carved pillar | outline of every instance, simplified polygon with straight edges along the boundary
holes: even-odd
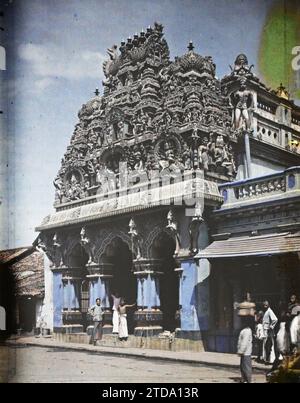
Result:
[[[182,289],[183,269],[180,267],[176,267],[174,270],[178,277],[179,289],[179,295],[178,306],[175,315],[176,325],[175,332],[176,334],[180,334],[181,328],[181,313],[183,297],[182,294]]]
[[[63,304],[63,292],[62,273],[65,269],[58,267],[54,267],[52,268],[53,278],[53,331],[56,332],[62,332],[63,324],[62,318]]]
[[[110,305],[111,280],[113,277],[112,273],[113,265],[112,263],[101,262],[103,263],[87,265],[86,267],[89,273],[86,278],[89,282],[89,306],[94,305],[97,298],[101,299],[104,313],[103,318],[103,333],[108,334],[112,333],[112,313]],[[90,325],[87,330],[88,334],[91,332],[92,325]]]
[[[38,245],[43,248],[55,266],[51,268],[53,275],[53,328],[54,332],[69,333],[83,332],[82,319],[82,315],[80,311],[80,294],[82,277],[83,275],[82,268],[76,267],[67,267],[66,250],[64,237],[60,234],[56,233],[51,241],[49,238],[46,246],[43,242]]]
[[[80,310],[81,289],[81,285],[83,276],[82,268],[76,267],[70,267],[66,268],[63,268],[61,272],[62,274],[63,299],[62,314],[62,323],[63,321],[62,331],[65,333],[74,333],[83,332],[82,318],[82,314]]]
[[[247,178],[252,178],[252,166],[251,157],[250,146],[249,131],[245,130],[244,133],[245,151],[246,160],[247,168]]]
[[[134,332],[135,336],[152,336],[161,333],[163,329],[161,325],[163,316],[163,314],[160,308],[160,294],[159,277],[163,274],[160,270],[162,262],[160,259],[142,259],[133,261],[134,269],[134,273],[137,279],[137,310],[134,315],[134,318],[136,322],[136,326]]]

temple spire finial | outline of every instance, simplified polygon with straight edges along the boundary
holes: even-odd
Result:
[[[187,48],[190,52],[194,50],[194,46],[193,41],[190,40]]]

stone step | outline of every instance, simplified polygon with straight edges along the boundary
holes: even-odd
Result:
[[[97,345],[102,346],[124,348],[140,348],[170,351],[183,351],[200,352],[204,351],[202,342],[193,340],[176,338],[172,340],[167,338],[151,337],[138,337],[130,334],[127,341],[120,341],[117,335],[104,335],[101,341],[97,341]],[[58,341],[73,343],[86,344],[90,344],[90,337],[85,333],[64,334],[60,333],[54,333],[53,338]]]

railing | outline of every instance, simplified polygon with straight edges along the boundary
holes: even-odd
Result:
[[[278,128],[258,122],[257,131],[257,137],[260,139],[272,144],[281,145],[280,133]]]
[[[238,203],[245,203],[253,201],[258,202],[259,199],[264,200],[293,196],[297,193],[300,197],[300,166],[290,168],[284,171],[260,177],[234,182],[223,184],[218,187],[224,200],[223,209]]]

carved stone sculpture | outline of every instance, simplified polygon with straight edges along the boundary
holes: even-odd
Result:
[[[90,265],[96,264],[95,259],[95,248],[94,244],[91,239],[88,235],[85,227],[82,227],[80,234],[80,242],[83,248],[84,248],[88,255],[88,260],[87,264]]]
[[[135,222],[133,218],[132,217],[129,223],[129,230],[128,234],[131,236],[132,248],[132,254],[137,257],[135,258],[140,260],[141,256],[140,239]]]
[[[252,129],[251,114],[253,107],[253,97],[251,91],[246,89],[246,81],[243,77],[240,81],[240,88],[233,95],[233,99],[234,113],[233,117],[234,125],[234,129],[238,130],[242,128],[244,123],[246,131]]]
[[[173,212],[174,211],[170,210],[169,211],[167,215],[167,221],[168,223],[166,227],[172,234],[175,240],[175,250],[174,254],[176,257],[179,253],[181,247],[179,231],[178,230],[178,225]]]

